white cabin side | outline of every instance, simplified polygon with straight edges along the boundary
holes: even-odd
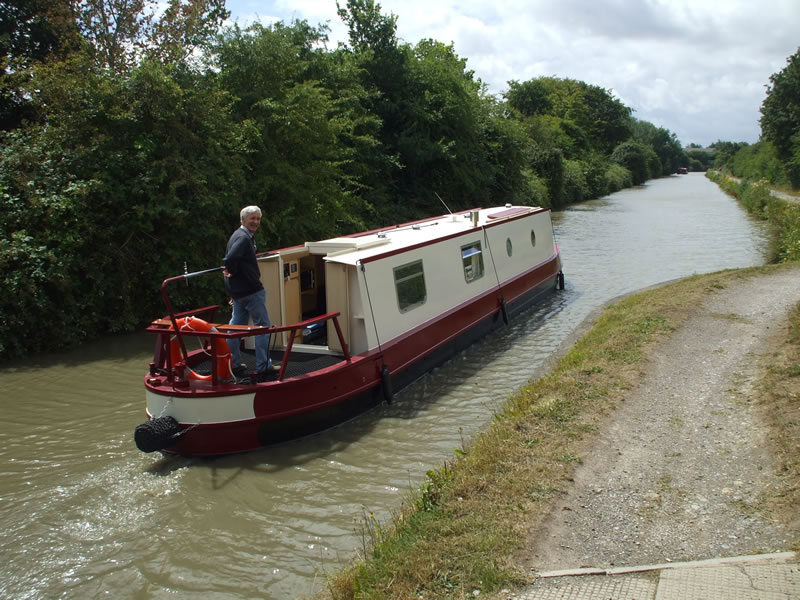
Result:
[[[505,283],[533,267],[541,264],[551,258],[555,250],[552,226],[549,212],[539,212],[523,219],[502,222],[496,226],[489,225],[486,229],[495,264],[500,282]]]
[[[262,273],[273,323],[290,324],[325,313],[340,312],[339,323],[350,354],[360,354],[386,343],[493,289],[550,259],[555,251],[549,211],[526,207],[496,207],[473,212],[445,216],[413,224],[355,236],[308,243],[304,246],[281,250],[264,261]],[[316,338],[298,333],[294,343],[309,346],[319,352],[342,353],[333,323],[329,320],[325,334]],[[284,333],[280,345],[289,341]]]
[[[451,309],[497,287],[497,283],[486,246],[482,229],[477,228],[458,236],[365,264],[362,284],[365,291],[362,296],[371,298],[376,327],[367,332],[370,349],[376,347],[378,343],[386,343],[447,312]],[[396,270],[418,267],[420,271],[414,272],[412,276],[422,277],[424,284],[424,299],[401,307],[396,284]],[[470,274],[466,276],[462,260],[462,248],[470,249],[477,246],[479,254],[473,254],[473,260],[482,259],[482,268],[479,272],[472,264]]]

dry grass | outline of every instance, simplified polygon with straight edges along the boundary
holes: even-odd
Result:
[[[555,365],[548,375],[525,387],[509,399],[490,427],[450,463],[429,472],[427,480],[382,529],[367,523],[368,530],[381,529],[376,535],[363,536],[376,541],[363,547],[363,560],[330,578],[327,593],[336,600],[399,598],[472,598],[476,589],[485,594],[525,581],[524,575],[516,570],[514,558],[531,531],[547,513],[552,498],[564,489],[600,422],[639,380],[650,348],[683,323],[706,296],[726,287],[731,281],[754,274],[757,268],[693,277],[629,297],[606,309],[591,329]],[[776,418],[777,442],[783,449],[787,479],[793,482],[781,501],[796,507],[798,491],[798,417],[788,424]],[[787,373],[775,371],[775,379],[796,378],[800,332],[796,313],[794,345],[786,351]],[[797,411],[797,387],[776,398],[781,411]]]
[[[768,357],[769,363],[762,371],[762,376],[758,387],[761,393],[761,403],[762,413],[770,424],[771,436],[784,485],[770,499],[769,505],[784,521],[800,520],[800,445],[800,302],[791,314],[787,332],[782,341],[773,354]],[[800,540],[796,540],[794,546],[795,550],[800,551]]]

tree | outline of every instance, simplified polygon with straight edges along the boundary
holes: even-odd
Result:
[[[397,47],[396,30],[397,17],[393,14],[385,15],[381,13],[381,5],[376,3],[372,0],[347,0],[344,9],[337,0],[336,4],[338,15],[348,27],[351,48],[361,51],[368,50],[378,55],[394,52]]]
[[[549,96],[549,91],[547,87],[541,79],[534,79],[521,83],[514,81],[508,82],[509,88],[503,95],[509,106],[518,111],[525,116],[529,116],[547,114],[551,111],[553,106]]]
[[[734,142],[719,140],[709,146],[715,150],[715,156],[713,166],[716,168],[730,168],[733,158],[740,150],[749,145],[745,142]]]
[[[106,70],[80,68],[69,62],[41,69],[42,103],[50,108],[46,126],[31,125],[3,135],[0,159],[0,285],[7,293],[0,298],[0,337],[9,355],[77,342],[102,332],[131,330],[164,311],[156,290],[161,279],[181,272],[185,260],[191,269],[217,265],[227,235],[224,227],[238,211],[243,188],[242,127],[231,121],[230,97],[200,75],[182,67],[146,61],[126,77]],[[66,325],[57,339],[38,325],[57,313]],[[206,291],[209,305],[223,300],[221,287],[202,282],[192,288]]]
[[[576,119],[577,123],[587,132],[589,139],[593,141],[592,147],[606,154],[610,152],[620,143],[628,139],[631,133],[631,109],[614,97],[611,91],[597,86],[582,83],[584,112],[582,118]]]
[[[32,76],[33,67],[50,59],[63,60],[69,52],[78,48],[77,30],[68,4],[57,0],[28,0],[24,2],[0,2],[0,129],[5,130],[16,128],[25,120],[34,120],[39,113],[28,92]]]
[[[249,174],[244,195],[260,206],[268,217],[262,224],[260,235],[269,237],[269,246],[294,244],[309,239],[339,235],[363,227],[363,215],[369,211],[356,192],[361,189],[363,172],[356,163],[374,147],[374,133],[379,125],[363,106],[366,95],[358,80],[359,73],[354,66],[329,55],[316,45],[326,36],[325,29],[311,27],[302,20],[287,26],[280,23],[267,27],[257,24],[244,31],[235,26],[224,33],[213,48],[214,58],[212,72],[217,72],[217,84],[236,98],[233,109],[237,119],[246,125],[247,134],[243,141]]]
[[[688,159],[674,133],[645,121],[633,119],[632,124],[633,140],[649,146],[656,154],[660,161],[660,168],[656,171],[651,173],[652,176],[668,175],[677,172],[678,167],[688,165]]]
[[[164,11],[157,17],[161,4],[156,0],[72,0],[75,18],[81,34],[88,44],[89,51],[97,66],[117,72],[127,72],[146,56],[170,63],[185,58],[194,48],[202,45],[217,31],[222,23],[231,14],[225,8],[225,0],[169,0]]]
[[[652,157],[657,158],[653,150],[643,144],[636,142],[625,142],[616,147],[609,160],[626,168],[631,172],[634,185],[642,185],[651,175]]]
[[[760,120],[763,137],[773,143],[781,159],[787,159],[791,156],[794,146],[800,144],[798,137],[800,130],[800,48],[798,51],[787,59],[787,66],[781,71],[770,76],[771,85],[767,85],[767,94],[762,104],[761,109],[762,116]]]
[[[771,86],[767,86],[767,95],[761,106],[762,116],[760,122],[762,130],[762,137],[772,143],[777,151],[779,159],[785,162],[792,185],[796,187],[800,185],[800,49],[787,59],[787,67],[770,77]]]
[[[613,97],[610,91],[580,81],[550,77],[542,77],[523,83],[509,82],[510,88],[506,95],[509,105],[523,115],[529,117],[547,115],[560,119],[563,132],[574,140],[570,146],[574,146],[573,151],[595,150],[607,156],[618,144],[630,137],[630,109]],[[571,154],[570,149],[564,148],[567,154]]]

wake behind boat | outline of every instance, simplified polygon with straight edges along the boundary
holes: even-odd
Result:
[[[168,315],[151,323],[146,330],[157,336],[155,353],[145,380],[147,421],[137,427],[134,436],[138,449],[194,456],[244,452],[314,433],[349,419],[384,400],[391,401],[394,393],[442,362],[564,284],[559,252],[554,239],[549,209],[509,205],[457,213],[348,236],[319,241],[258,255],[261,280],[267,292],[267,308],[274,325],[268,328],[215,323],[219,304],[175,313],[168,287],[184,279],[220,272],[220,268],[168,278],[161,285]],[[278,370],[267,378],[256,376],[253,335],[270,334],[271,357]],[[240,339],[248,371],[236,377],[226,339]]]

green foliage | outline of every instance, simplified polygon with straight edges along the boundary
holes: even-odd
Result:
[[[511,116],[521,122],[532,142],[527,161],[533,171],[547,182],[550,205],[555,208],[583,199],[600,196],[633,183],[640,184],[650,178],[673,173],[690,162],[674,134],[647,122],[632,119],[630,109],[626,107],[607,90],[578,81],[547,76],[524,82],[511,81],[505,97]],[[621,165],[622,169],[612,168],[613,164]]]
[[[629,187],[634,186],[632,172],[620,164],[610,163],[606,172],[607,190],[609,194]]]
[[[381,6],[372,0],[347,0],[344,8],[336,1],[337,13],[348,28],[351,47],[357,50],[374,52],[378,54],[395,52],[397,46],[396,33],[396,27],[397,17],[393,15],[382,15]]]
[[[763,137],[773,143],[781,160],[790,160],[800,146],[800,98],[800,49],[787,59],[787,66],[781,71],[770,76],[771,85],[767,86],[767,94],[762,104],[761,109],[762,116],[760,120]],[[800,187],[800,180],[794,183]]]
[[[77,26],[85,43],[86,51],[97,67],[106,68],[118,73],[130,71],[144,58],[154,59],[172,64],[189,56],[194,48],[200,47],[214,35],[224,20],[231,15],[226,9],[224,0],[168,0],[164,3],[153,0],[74,0],[72,4]]]
[[[416,510],[423,511],[434,511],[439,505],[446,487],[452,483],[452,471],[446,463],[441,469],[427,471],[427,480],[420,487],[419,493],[415,500]]]
[[[524,169],[522,172],[525,179],[525,185],[528,192],[528,197],[526,204],[545,207],[552,208],[547,182],[545,179],[537,175],[529,169]]]
[[[75,25],[70,20],[71,14],[69,4],[55,0],[27,0],[23,2],[3,2],[0,9],[0,130],[7,130],[19,127],[24,120],[35,120],[39,115],[39,111],[28,90],[31,69],[51,59],[63,60],[70,50],[76,49],[78,45]]]
[[[241,135],[229,118],[228,97],[186,71],[147,62],[128,77],[85,69],[81,64],[59,64],[42,75],[42,102],[52,107],[47,127],[31,126],[5,135],[0,172],[2,239],[0,262],[3,266],[4,288],[15,292],[3,295],[2,313],[15,316],[0,325],[8,356],[70,343],[107,331],[127,331],[164,312],[157,289],[162,278],[182,271],[184,260],[192,267],[218,264],[227,233],[206,223],[230,223],[238,205],[243,173],[233,145]],[[67,325],[58,337],[39,325],[54,316]],[[218,289],[208,300],[222,300]]]
[[[800,261],[800,205],[778,201],[770,204],[768,211],[768,217],[776,226],[778,231],[777,258],[778,262],[793,262]]]
[[[726,166],[734,175],[748,179],[755,180],[764,179],[775,185],[789,185],[785,164],[778,157],[774,145],[768,141],[761,141],[755,144],[742,147],[728,162]]]
[[[719,140],[710,146],[713,147],[715,151],[715,155],[713,167],[718,168],[727,168],[735,155],[743,148],[749,145],[745,142],[732,142]]]
[[[657,156],[658,162],[650,158],[650,168],[651,176],[669,175],[677,172],[678,168],[687,165],[689,161],[674,133],[663,128],[659,128],[648,122],[633,119],[633,140],[650,147]]]
[[[564,176],[563,199],[568,204],[579,202],[592,197],[591,190],[587,181],[584,165],[579,161],[570,161],[568,160],[564,162]]]
[[[690,171],[705,171],[713,167],[716,159],[716,150],[707,151],[704,149],[691,149],[686,150],[686,155],[688,159],[688,166]]]
[[[508,105],[519,112],[522,116],[529,117],[535,115],[540,115],[549,114],[553,106],[549,96],[549,90],[547,85],[540,79],[534,79],[522,83],[515,81],[508,82],[509,88],[505,95]]]
[[[550,201],[550,207],[557,209],[562,208],[565,204],[563,195],[564,179],[564,163],[563,156],[559,148],[545,147],[536,145],[530,153],[529,163],[534,173],[543,178],[546,183],[548,191],[548,197]]]
[[[657,157],[653,158],[655,154],[653,150],[643,144],[635,142],[626,142],[616,147],[610,158],[611,162],[617,163],[630,171],[634,185],[640,185],[650,178],[651,174],[651,170],[656,164]]]
[[[294,244],[310,238],[329,237],[363,228],[366,208],[358,194],[359,178],[358,155],[372,152],[376,145],[372,134],[379,125],[359,101],[367,98],[354,73],[313,45],[325,37],[324,30],[309,27],[304,21],[289,27],[279,24],[266,28],[257,24],[244,31],[234,27],[221,36],[214,49],[219,86],[235,96],[234,110],[237,120],[248,125],[244,149],[249,176],[245,182],[244,197],[261,207],[265,214],[260,235],[267,235],[269,247]]]
[[[562,142],[558,146],[568,158],[574,157],[572,151],[591,149],[606,155],[619,143],[629,138],[631,131],[631,111],[612,95],[610,91],[578,81],[551,77],[543,77],[522,83],[515,81],[509,82],[509,89],[505,95],[508,105],[524,119],[533,120],[546,116],[556,119],[538,123],[537,127],[551,140],[560,138]],[[545,139],[536,136],[537,143],[546,143]],[[572,139],[564,144],[564,136]]]

